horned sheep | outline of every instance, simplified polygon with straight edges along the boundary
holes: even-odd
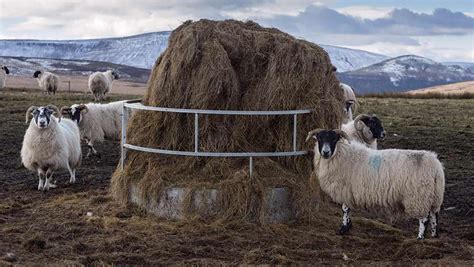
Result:
[[[86,141],[89,149],[86,157],[89,157],[91,153],[98,154],[94,146],[95,143],[104,141],[104,139],[113,140],[119,140],[121,132],[121,118],[123,103],[123,101],[118,101],[105,104],[94,103],[84,104],[75,104],[70,107],[61,107],[61,114],[69,117],[79,126],[81,138]]]
[[[46,91],[48,95],[51,93],[55,94],[59,87],[59,77],[56,75],[46,71],[36,71],[33,75],[33,77],[37,79],[40,88]]]
[[[7,66],[3,66],[3,64],[0,68],[0,89],[4,88],[5,87],[6,79],[7,76],[10,72]]]
[[[386,134],[381,121],[377,116],[373,115],[362,114],[357,116],[354,120],[342,125],[341,129],[348,134],[351,141],[354,140],[366,144],[369,148],[377,149],[377,140],[382,140],[385,138]]]
[[[111,91],[113,81],[119,79],[119,75],[114,71],[110,70],[103,72],[98,72],[92,73],[89,77],[88,83],[89,89],[94,96],[95,101],[99,101],[103,99],[108,92]]]
[[[70,184],[76,181],[75,171],[80,165],[82,156],[80,142],[80,134],[77,125],[70,119],[61,119],[59,114],[57,119],[52,113],[60,114],[57,107],[50,105],[44,107],[37,107],[33,106],[28,109],[26,113],[26,124],[32,115],[33,116],[26,131],[23,141],[21,152],[21,157],[23,165],[29,170],[37,172],[39,179],[38,190],[48,190],[57,186],[51,182],[54,171],[61,170],[68,170],[70,174]]]
[[[319,180],[321,189],[331,197],[336,203],[343,204],[343,223],[338,233],[345,234],[352,226],[350,215],[351,209],[358,208],[369,210],[385,210],[392,214],[402,214],[419,220],[419,226],[418,239],[424,239],[426,225],[429,219],[432,237],[437,237],[438,214],[443,201],[445,186],[445,180],[443,167],[434,152],[419,150],[405,150],[397,149],[377,150],[371,149],[358,142],[344,142],[348,137],[346,133],[340,130],[328,130],[316,129],[308,133],[306,141],[312,137],[317,140],[314,150],[314,171]]]

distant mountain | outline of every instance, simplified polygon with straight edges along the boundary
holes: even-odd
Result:
[[[0,57],[0,63],[7,66],[13,76],[27,76],[32,77],[34,72],[37,70],[47,70],[60,75],[83,76],[87,76],[96,71],[104,71],[110,69],[117,70],[121,79],[146,83],[150,73],[149,69],[138,68],[105,62],[78,60],[50,59],[38,58],[12,57]]]
[[[444,65],[423,57],[411,55],[407,55],[389,59],[363,68],[338,74],[338,78],[343,82],[349,84],[354,87],[357,93],[362,94],[376,92],[400,92],[414,89],[458,82],[474,80],[474,72],[469,69],[465,69],[457,65]]]
[[[329,55],[331,59],[332,64],[338,68],[338,72],[343,72],[357,69],[374,64],[380,62],[389,58],[388,56],[373,53],[361,50],[352,49],[334,46],[326,45],[320,45]]]
[[[465,69],[469,69],[474,72],[474,63],[472,62],[442,62],[443,65],[450,66],[456,66],[456,65],[461,67]]]
[[[151,69],[159,55],[166,49],[170,32],[155,32],[120,38],[111,38],[84,40],[0,40],[0,56],[39,58],[68,59],[75,60],[90,60],[106,62]],[[321,45],[328,53],[333,64],[337,67],[339,72],[347,71],[356,69],[376,63],[386,59],[386,56],[358,50],[326,45]]]
[[[170,32],[158,32],[137,35],[128,37],[81,40],[4,40],[0,40],[0,56],[7,56],[37,58],[68,59],[77,60],[90,60],[108,62],[142,68],[150,69],[155,62],[159,54],[166,49]]]

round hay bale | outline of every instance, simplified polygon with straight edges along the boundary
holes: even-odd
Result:
[[[328,54],[320,47],[310,42],[299,40],[274,28],[264,28],[253,22],[200,20],[196,22],[186,22],[171,33],[167,49],[157,60],[151,74],[147,92],[142,102],[145,105],[175,108],[227,110],[250,110],[254,111],[312,109],[312,113],[298,116],[298,149],[311,148],[304,143],[307,132],[314,128],[339,128],[342,120],[343,94],[333,70]],[[132,184],[142,204],[151,199],[159,199],[170,187],[185,187],[188,196],[181,209],[190,214],[197,210],[193,207],[193,192],[202,188],[217,189],[217,210],[212,216],[237,219],[242,218],[259,220],[264,216],[265,192],[268,188],[282,187],[288,190],[296,217],[303,217],[313,213],[314,200],[308,176],[312,170],[310,155],[304,157],[254,158],[254,174],[249,178],[248,158],[202,158],[178,156],[167,156],[129,151],[123,172],[119,167],[112,177],[111,192],[117,200],[124,203],[129,201]],[[199,115],[199,151],[214,152],[259,152],[292,151],[293,116],[233,116]],[[127,131],[127,143],[141,146],[173,150],[194,151],[194,115],[141,111],[134,114],[130,120]]]

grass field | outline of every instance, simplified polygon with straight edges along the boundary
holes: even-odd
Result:
[[[0,165],[0,264],[43,265],[47,263],[66,264],[146,264],[150,265],[187,264],[319,264],[411,264],[474,265],[474,255],[474,99],[360,98],[360,112],[376,113],[383,121],[388,134],[388,138],[379,145],[383,148],[403,148],[432,150],[438,153],[446,172],[446,188],[445,199],[440,216],[440,239],[416,240],[417,222],[413,220],[392,221],[388,218],[367,218],[364,212],[354,211],[354,227],[347,236],[334,235],[340,223],[340,212],[336,205],[329,204],[321,209],[321,217],[311,221],[296,221],[283,225],[260,225],[243,222],[209,222],[191,218],[184,222],[163,220],[147,215],[136,207],[117,205],[108,195],[109,178],[117,165],[119,157],[119,142],[107,141],[95,147],[105,156],[85,160],[78,172],[78,183],[69,186],[66,172],[55,173],[59,187],[46,193],[37,191],[37,177],[21,166],[20,155],[21,143],[27,126],[24,121],[24,113],[29,106],[52,103],[58,106],[90,101],[91,96],[81,93],[62,93],[50,98],[40,91],[24,90],[1,90],[0,95],[0,134],[1,138]],[[137,98],[129,95],[112,95],[109,100]]]

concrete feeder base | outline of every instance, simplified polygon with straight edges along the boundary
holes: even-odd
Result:
[[[130,191],[130,201],[135,204],[144,208],[148,212],[161,218],[174,219],[184,219],[183,205],[186,197],[190,190],[189,188],[179,187],[167,188],[159,198],[155,198],[143,199],[139,197],[139,189],[137,185],[132,184]],[[294,211],[292,207],[290,196],[287,188],[270,188],[266,190],[263,211],[263,223],[285,223],[294,218]],[[218,210],[217,195],[218,191],[215,189],[203,189],[201,190],[196,190],[191,200],[193,209],[197,214],[205,216],[213,213]]]

